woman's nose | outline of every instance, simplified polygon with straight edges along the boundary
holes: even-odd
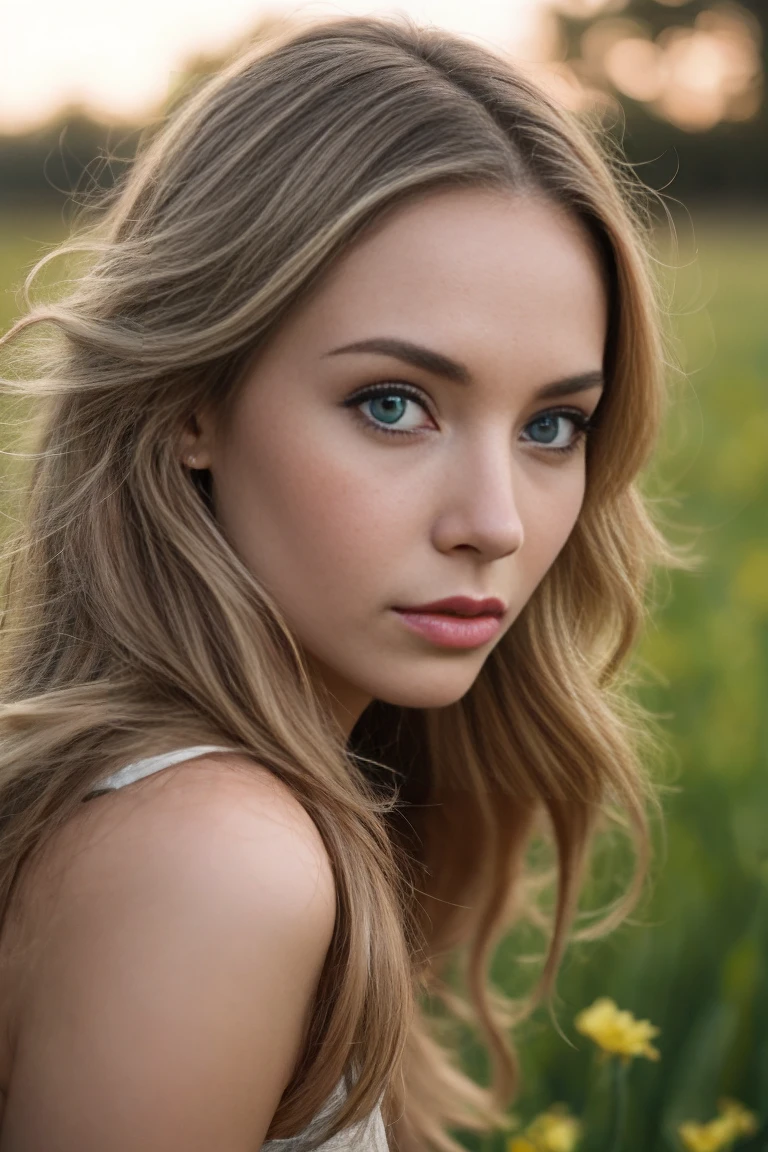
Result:
[[[447,480],[443,482],[434,525],[433,542],[440,551],[448,552],[457,548],[472,548],[489,559],[495,559],[518,551],[523,544],[524,530],[516,489],[522,478],[515,478],[515,465],[509,443],[505,441],[503,445],[482,446],[455,466]]]

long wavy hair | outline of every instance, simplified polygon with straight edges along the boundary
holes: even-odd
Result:
[[[270,769],[292,789],[322,834],[338,884],[337,920],[303,1054],[269,1127],[268,1139],[302,1130],[344,1076],[349,1089],[325,1136],[383,1105],[395,1149],[457,1152],[450,1130],[501,1127],[518,1078],[510,1025],[516,1012],[488,978],[495,947],[523,908],[530,838],[545,828],[556,858],[556,887],[537,993],[549,990],[574,920],[591,842],[607,811],[635,837],[637,869],[627,899],[637,892],[647,855],[650,788],[635,742],[644,722],[628,702],[623,669],[646,610],[648,578],[672,556],[635,483],[656,438],[664,395],[665,329],[650,256],[652,215],[625,159],[503,57],[459,36],[399,19],[341,18],[291,29],[250,45],[193,90],[143,137],[135,160],[70,240],[39,261],[27,281],[26,312],[1,342],[17,351],[24,370],[2,380],[5,394],[30,400],[35,417],[13,537],[8,541],[0,658],[0,917],[8,917],[21,866],[73,812],[96,781],[132,759],[196,742],[226,744]],[[583,222],[598,249],[610,287],[607,386],[588,450],[585,502],[568,542],[463,699],[442,709],[407,709],[374,700],[345,743],[276,603],[229,544],[213,515],[209,473],[190,473],[180,464],[180,429],[201,404],[222,412],[236,394],[245,370],[299,300],[370,225],[398,205],[445,187],[485,187],[544,197]],[[478,1026],[492,1056],[493,1084],[483,1089],[462,1072],[446,1020]],[[77,275],[50,299],[31,302],[30,284],[50,258],[78,257]]]

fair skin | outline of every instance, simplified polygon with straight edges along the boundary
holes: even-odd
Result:
[[[184,440],[184,452],[212,472],[216,515],[236,550],[273,593],[308,655],[311,668],[333,694],[336,718],[347,735],[372,698],[414,708],[441,707],[461,699],[560,551],[578,516],[584,493],[584,439],[568,455],[529,439],[545,429],[531,420],[560,407],[590,416],[598,403],[608,306],[597,256],[580,224],[549,203],[475,189],[441,191],[400,209],[341,259],[316,292],[282,327],[248,375],[224,429],[202,412]],[[440,649],[407,630],[391,606],[420,604],[456,594],[499,597],[508,608],[494,641],[470,650]],[[370,432],[343,401],[369,383],[406,382],[419,390],[430,413],[408,399],[397,427],[413,430],[411,437]],[[379,351],[332,353],[358,341],[384,337],[424,346],[464,366],[472,383],[462,384]],[[556,398],[541,399],[540,391],[570,377],[584,377],[589,386],[563,390]],[[574,423],[560,416],[556,444],[573,441]],[[381,406],[364,404],[362,411],[382,426]]]
[[[215,513],[233,546],[274,595],[306,654],[311,672],[332,694],[335,720],[346,735],[373,698],[416,708],[445,706],[462,698],[561,550],[577,518],[584,496],[585,448],[575,429],[598,405],[608,305],[599,262],[582,227],[556,207],[505,193],[465,189],[435,192],[395,210],[349,250],[280,329],[247,375],[225,427],[202,411],[189,423],[180,451],[213,472]],[[0,950],[4,992],[0,1017],[0,1084],[6,1098],[0,1152],[177,1152],[251,1152],[260,1146],[299,1056],[336,917],[332,868],[318,831],[293,794],[270,772],[229,753],[186,762],[90,802],[53,835],[40,858],[22,869],[15,907]],[[406,628],[392,609],[458,594],[499,597],[507,608],[495,639],[470,649],[440,648]],[[383,337],[427,348],[463,367],[464,384],[382,350],[338,351],[352,344]],[[351,404],[363,386],[408,384],[420,397]],[[371,430],[395,410],[401,437]]]
[[[54,834],[40,860],[23,874],[20,917],[3,938],[3,1091],[6,1098],[0,1133],[0,1152],[251,1152],[259,1148],[299,1056],[335,919],[334,879],[319,832],[291,792],[270,772],[241,757],[222,753],[190,761],[88,802]]]

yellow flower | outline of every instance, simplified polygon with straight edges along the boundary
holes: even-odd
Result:
[[[729,1148],[739,1137],[752,1134],[758,1129],[757,1117],[737,1101],[725,1099],[718,1102],[719,1117],[705,1124],[700,1124],[692,1121],[682,1124],[678,1130],[681,1139],[687,1152],[718,1152],[722,1149]]]
[[[731,1126],[722,1117],[705,1124],[688,1122],[681,1125],[678,1130],[680,1137],[687,1152],[719,1152],[730,1145],[734,1138]]]
[[[606,1052],[623,1057],[626,1062],[633,1056],[643,1056],[652,1060],[659,1060],[660,1052],[650,1044],[650,1040],[659,1034],[659,1029],[646,1020],[636,1020],[630,1012],[619,1009],[613,1000],[608,998],[599,998],[588,1008],[579,1013],[575,1019],[575,1025],[578,1031],[590,1038]]]
[[[745,1108],[740,1102],[730,1099],[723,1099],[718,1102],[718,1110],[721,1114],[723,1121],[730,1124],[735,1137],[751,1135],[757,1131],[758,1123],[756,1115]]]
[[[508,1143],[508,1152],[574,1152],[581,1133],[581,1123],[570,1115],[564,1106],[555,1105],[547,1111],[536,1117],[526,1129],[522,1136],[512,1138]]]
[[[527,1134],[540,1152],[574,1152],[581,1133],[581,1123],[569,1114],[564,1107],[555,1105],[551,1109],[535,1118],[527,1129]]]

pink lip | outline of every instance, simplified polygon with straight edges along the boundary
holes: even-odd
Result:
[[[409,629],[420,634],[437,646],[463,649],[474,648],[487,643],[497,635],[501,627],[501,619],[499,615],[483,615],[462,617],[444,613],[394,609]]]
[[[475,599],[465,596],[454,596],[448,598],[415,606],[394,609],[399,612],[418,613],[454,613],[468,617],[481,615],[486,616],[491,615],[500,616],[505,613],[506,607],[501,600],[495,598]]]
[[[506,606],[497,598],[476,599],[465,596],[454,596],[417,606],[394,609],[409,629],[418,633],[439,646],[457,648],[473,648],[489,642],[499,631]]]

